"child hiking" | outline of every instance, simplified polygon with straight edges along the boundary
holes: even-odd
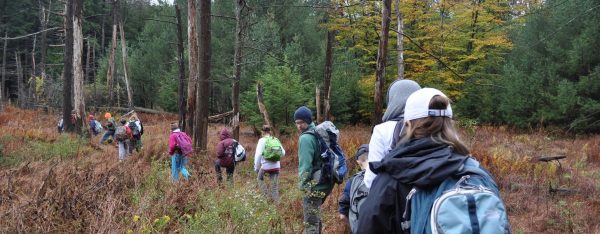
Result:
[[[131,129],[127,126],[127,121],[124,119],[120,119],[119,123],[120,122],[121,126],[118,126],[115,131],[115,140],[117,141],[118,147],[118,157],[120,162],[124,160],[126,156],[129,143],[129,141],[132,137],[131,133]]]
[[[132,138],[130,142],[129,153],[130,154],[132,154],[134,149],[138,152],[141,150],[142,146],[141,137],[143,133],[143,127],[140,120],[139,119],[136,114],[134,114],[130,117],[128,125],[132,132]]]
[[[171,158],[172,174],[172,182],[178,182],[179,178],[179,173],[181,173],[185,180],[189,180],[190,174],[186,167],[188,161],[193,149],[190,137],[184,132],[180,130],[177,122],[173,122],[171,125],[171,133],[169,139],[169,154]]]
[[[368,195],[369,191],[364,182],[365,169],[369,166],[367,161],[369,149],[369,144],[363,144],[358,148],[354,158],[359,166],[360,167],[360,171],[350,178],[347,182],[342,195],[339,201],[339,214],[341,219],[349,223],[352,233],[357,233],[358,218],[360,213],[360,209],[365,200]]]
[[[259,188],[265,197],[271,198],[276,204],[279,200],[278,180],[280,169],[280,158],[285,155],[285,151],[278,139],[271,135],[271,127],[267,125],[262,127],[263,137],[259,139],[256,148],[254,163],[254,169],[258,174],[257,180],[258,182]],[[270,187],[271,193],[269,197],[267,186],[264,180],[265,175],[268,175],[270,182]]]
[[[237,141],[232,138],[230,133],[227,128],[223,128],[220,132],[219,136],[220,142],[216,146],[216,154],[217,158],[214,162],[214,165],[218,184],[221,184],[222,180],[222,172],[221,167],[225,168],[227,176],[227,181],[233,186],[233,175],[235,168],[235,150]]]

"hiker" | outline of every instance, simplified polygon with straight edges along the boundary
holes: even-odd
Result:
[[[132,132],[133,137],[132,138],[130,142],[129,152],[130,156],[133,152],[134,147],[137,153],[140,151],[142,147],[141,136],[143,131],[143,127],[139,119],[136,114],[134,114],[130,117],[128,125]]]
[[[189,155],[184,155],[182,148],[191,151],[192,147],[191,144],[191,140],[187,134],[179,129],[179,125],[176,121],[171,124],[171,133],[169,139],[169,152],[168,152],[171,157],[172,175],[172,181],[176,183],[179,179],[179,173],[181,173],[185,180],[189,180],[190,174],[186,167],[188,160]]]
[[[93,135],[94,136],[98,135],[102,130],[102,127],[100,123],[96,120],[94,115],[92,114],[91,114],[88,116],[90,131]]]
[[[259,188],[265,197],[269,197],[267,187],[264,180],[265,174],[268,174],[271,184],[270,186],[271,194],[270,198],[277,204],[279,200],[278,180],[280,169],[280,158],[285,155],[285,150],[278,139],[271,135],[271,127],[267,125],[262,127],[263,137],[259,139],[256,147],[254,163],[254,169],[258,174],[257,180],[258,182]]]
[[[99,143],[100,145],[104,143],[107,139],[109,144],[113,142],[116,129],[116,127],[117,127],[114,119],[108,111],[104,116],[107,121],[106,120],[105,129],[107,130],[102,137]]]
[[[508,221],[504,208],[489,210],[480,210],[488,207],[479,204],[490,205],[488,197],[481,201],[479,196],[475,207],[475,201],[465,204],[485,188],[489,188],[497,197],[498,193],[497,186],[491,177],[470,154],[469,150],[459,138],[452,121],[452,110],[449,99],[438,89],[424,88],[415,92],[407,99],[404,113],[405,133],[398,146],[394,149],[381,161],[369,163],[370,169],[378,175],[372,183],[369,194],[361,208],[357,233],[431,233],[434,227],[438,233],[456,233],[458,229],[462,233],[475,233],[477,228],[482,227],[481,233],[504,233],[503,228],[485,229],[490,226],[506,221],[507,228]],[[451,200],[451,204],[433,209],[434,202],[447,202],[437,200],[442,194],[446,195],[450,191],[455,191],[464,183],[476,193],[461,194],[464,199]],[[437,230],[439,228],[453,228],[453,231]],[[478,221],[478,215],[482,217],[482,221]],[[438,219],[437,213],[443,216]]]
[[[315,124],[313,122],[311,110],[305,106],[297,108],[294,114],[294,119],[296,127],[301,134],[298,141],[299,175],[299,188],[304,193],[303,202],[303,207],[305,232],[310,234],[315,233],[321,233],[322,228],[320,214],[320,208],[323,203],[332,190],[333,186],[333,181],[327,181],[322,183],[318,183],[320,176],[313,172],[319,171],[323,162],[321,155],[320,145],[318,140],[314,134],[305,134],[306,132],[315,128]]]
[[[222,174],[221,167],[225,168],[227,176],[227,181],[233,186],[233,175],[235,167],[235,160],[234,156],[235,152],[236,142],[231,136],[230,131],[226,128],[224,128],[220,131],[219,136],[220,141],[216,147],[216,152],[217,158],[214,162],[215,169],[217,176],[217,181],[220,185],[222,181]]]
[[[383,123],[376,125],[373,129],[369,144],[369,149],[368,162],[378,162],[382,160],[386,154],[395,148],[399,140],[404,124],[404,110],[406,101],[411,94],[421,88],[417,83],[411,80],[402,79],[404,80],[398,80],[391,84],[388,93],[388,101],[387,108],[382,119]],[[369,189],[376,176],[367,166],[364,178],[365,184]]]
[[[368,168],[368,161],[369,144],[363,144],[358,148],[354,157],[361,170],[348,180],[344,189],[342,196],[339,201],[339,216],[341,220],[349,222],[352,233],[357,233],[357,225],[361,207],[365,200],[364,199],[368,196],[369,190],[364,183],[364,177],[365,169]]]
[[[61,134],[64,130],[64,121],[62,117],[60,118],[59,119],[57,126],[58,133]]]
[[[127,149],[129,144],[129,142],[132,137],[131,129],[127,126],[127,121],[123,118],[119,121],[121,125],[122,126],[118,126],[115,131],[114,137],[118,145],[119,160],[120,162],[124,160],[127,153]]]

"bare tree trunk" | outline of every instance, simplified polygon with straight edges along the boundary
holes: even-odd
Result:
[[[91,47],[89,38],[88,37],[86,45],[87,46],[86,53],[85,68],[84,75],[85,75],[84,82],[85,80],[88,84],[91,83],[90,69],[91,57]]]
[[[377,57],[376,72],[376,80],[374,97],[375,109],[372,118],[372,124],[373,126],[381,122],[382,113],[383,107],[383,97],[385,82],[385,71],[386,61],[389,30],[390,16],[391,0],[383,0],[382,25],[381,33],[380,37]]]
[[[83,41],[82,24],[83,4],[83,0],[72,0],[73,15],[72,19],[73,31],[73,87],[74,105],[74,109],[78,116],[82,117],[85,116],[84,84],[83,57]],[[83,126],[83,118],[78,118],[75,124],[75,128],[77,132],[81,133]]]
[[[189,64],[188,63],[189,71],[188,90],[186,118],[186,122],[184,131],[191,135],[195,134],[194,127],[195,129],[194,123],[197,93],[199,70],[198,57],[199,59],[198,50],[198,43],[196,21],[196,0],[188,0],[188,42]],[[198,144],[195,145],[198,147]],[[195,139],[195,143],[197,140]],[[193,137],[197,138],[196,136]]]
[[[324,120],[330,120],[331,115],[330,112],[330,108],[331,86],[332,73],[333,59],[333,50],[334,32],[330,30],[327,31],[325,62],[325,66],[324,89],[325,93],[324,100],[324,117],[323,115]]]
[[[265,104],[264,106],[263,90],[262,83],[258,82],[256,86],[257,98],[259,110],[263,119],[263,122],[267,125],[271,127],[271,129],[275,129],[271,121],[267,110]],[[274,133],[277,131],[271,131]]]
[[[177,3],[175,4],[177,27],[178,62],[179,72],[178,99],[179,119],[179,125],[183,128],[181,129],[185,129],[186,106],[185,97],[185,77],[184,54],[183,39],[182,24],[181,15],[179,6]]]
[[[70,120],[71,118],[71,113],[73,109],[73,99],[72,101],[73,93],[73,48],[74,50],[73,25],[72,21],[73,15],[73,9],[72,5],[74,0],[67,0],[65,9],[64,24],[65,46],[63,47],[64,51],[63,63],[63,76],[64,80],[63,85],[63,119],[64,127],[65,131],[70,132],[75,131],[74,126]]]
[[[34,35],[34,39],[32,48],[31,57],[31,74],[28,83],[27,108],[33,107],[36,101],[35,91],[36,85],[36,79],[37,75],[36,64],[35,56],[36,52],[37,35]]]
[[[7,32],[5,32],[4,43],[3,47],[2,68],[2,75],[1,86],[3,87],[0,87],[2,94],[2,95],[6,95],[8,98],[5,86],[6,76],[6,55],[8,40]]]
[[[39,3],[41,11],[40,17],[40,21],[42,26],[42,31],[40,43],[40,62],[38,67],[38,71],[35,72],[40,76],[43,83],[43,90],[48,91],[51,83],[46,80],[47,77],[46,74],[47,52],[47,33],[46,31],[49,20],[50,13],[49,9],[53,2],[49,0],[48,7],[44,6],[41,1]]]
[[[114,87],[115,61],[115,57],[117,44],[117,27],[119,14],[118,11],[118,4],[119,6],[118,0],[113,0],[112,4],[113,24],[112,36],[112,40],[109,59],[108,63],[107,76],[107,85],[109,102],[109,106],[114,106],[114,95],[113,91]]]
[[[244,23],[242,21],[242,11],[246,4],[245,0],[233,0],[235,5],[236,29],[235,39],[234,64],[233,97],[233,106],[234,116],[232,125],[233,131],[233,135],[234,139],[239,140],[239,115],[240,117],[239,108],[239,95],[240,89],[239,85],[241,77],[241,65],[243,56],[242,52],[243,44]]]
[[[123,66],[124,79],[126,87],[127,95],[128,107],[131,111],[132,110],[134,109],[133,96],[131,87],[129,83],[128,72],[127,52],[126,47],[126,42],[124,32],[123,22],[121,21],[120,20],[119,27],[119,28],[121,40],[122,60]]]
[[[208,104],[210,70],[211,50],[211,33],[210,28],[211,6],[211,0],[200,0],[200,53],[201,57],[200,64],[200,76],[197,94],[197,109],[196,118],[197,124],[195,132],[195,144],[202,150],[207,150],[207,144],[208,116],[209,115]]]
[[[404,79],[404,59],[403,54],[404,50],[403,43],[403,18],[402,14],[400,10],[400,0],[396,0],[396,9],[395,7],[397,22],[397,32],[398,30],[397,37],[397,75],[398,75],[397,79]]]
[[[23,72],[21,63],[21,59],[20,55],[18,51],[16,51],[15,54],[15,58],[17,73],[17,82],[18,102],[18,106],[22,108],[24,107],[25,96],[23,88]]]
[[[318,84],[315,88],[315,92],[316,108],[316,119],[317,123],[321,123],[322,121],[321,110],[320,91],[320,87]]]

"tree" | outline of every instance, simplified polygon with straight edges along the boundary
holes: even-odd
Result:
[[[118,8],[119,4],[119,0],[112,0],[112,14],[113,18],[112,29],[112,38],[110,50],[110,56],[108,62],[107,77],[108,101],[110,106],[114,105],[113,93],[114,87],[113,89],[114,84],[115,64],[115,58],[117,43],[117,35],[119,14],[119,10]]]
[[[129,85],[128,70],[127,55],[126,44],[122,20],[120,20],[119,25],[120,36],[121,40],[122,58],[123,67],[124,79],[126,87],[128,106],[129,110],[134,110],[133,96],[130,84]]]
[[[186,118],[187,118],[184,131],[193,136],[196,143],[198,136],[195,135],[195,120],[194,122],[197,97],[197,92],[199,76],[198,63],[199,56],[198,45],[198,35],[196,27],[196,0],[188,0],[188,42],[189,64],[189,71],[188,90]],[[199,144],[195,144],[197,148]]]
[[[245,0],[233,0],[236,4],[235,15],[236,20],[235,43],[234,59],[233,90],[233,113],[234,117],[233,126],[233,134],[234,139],[239,140],[239,122],[240,116],[239,109],[240,99],[239,101],[240,89],[240,84],[243,54],[242,47],[243,49],[244,40],[243,36],[245,33],[245,25],[244,20],[242,15],[246,4]]]
[[[179,120],[178,122],[182,129],[185,129],[186,104],[185,99],[185,76],[184,53],[183,40],[182,23],[180,10],[179,5],[176,1],[175,5],[176,17],[177,34],[177,38],[178,54],[177,53],[178,63],[179,78],[178,87],[178,102],[177,107],[178,105]]]
[[[330,105],[331,93],[331,82],[333,66],[333,43],[335,36],[333,30],[328,30],[326,34],[326,50],[325,55],[324,88],[325,92],[324,99],[324,120],[330,120],[331,115],[330,111],[331,107]]]
[[[209,98],[209,85],[211,61],[211,32],[210,28],[211,22],[211,0],[200,0],[200,52],[201,56],[200,65],[200,77],[197,92],[197,113],[195,113],[197,124],[194,134],[195,145],[202,150],[207,150],[207,145],[208,118],[209,114],[208,106]]]
[[[73,51],[73,89],[74,109],[77,114],[81,117],[85,116],[84,84],[83,63],[83,41],[82,24],[83,4],[83,0],[72,0],[72,5],[67,7],[71,7],[73,12],[72,19],[68,19],[73,26],[73,45],[72,43]],[[77,132],[81,132],[83,125],[83,118],[78,118],[75,124],[75,128]]]
[[[397,25],[397,75],[397,79],[404,79],[404,58],[403,33],[404,33],[403,26],[404,25],[403,20],[402,14],[400,10],[400,0],[396,0],[396,7],[395,9]]]
[[[72,21],[74,12],[73,11],[74,0],[67,0],[65,3],[65,7],[66,11],[64,16],[65,40],[63,62],[63,113],[64,127],[65,131],[70,132],[75,131],[75,127],[70,120],[71,118],[71,113],[73,109],[73,104],[72,100],[73,94],[73,50],[74,48],[73,21]]]
[[[383,97],[385,82],[385,70],[386,64],[387,50],[389,31],[391,0],[383,0],[383,5],[381,26],[381,30],[379,42],[379,47],[377,55],[376,80],[374,99],[375,105],[374,111],[371,123],[373,126],[381,122],[382,113],[383,105]]]

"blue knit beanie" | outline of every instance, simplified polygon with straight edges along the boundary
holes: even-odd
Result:
[[[302,120],[308,124],[311,124],[312,122],[312,113],[310,109],[305,106],[301,106],[295,111],[294,116],[294,120]]]

